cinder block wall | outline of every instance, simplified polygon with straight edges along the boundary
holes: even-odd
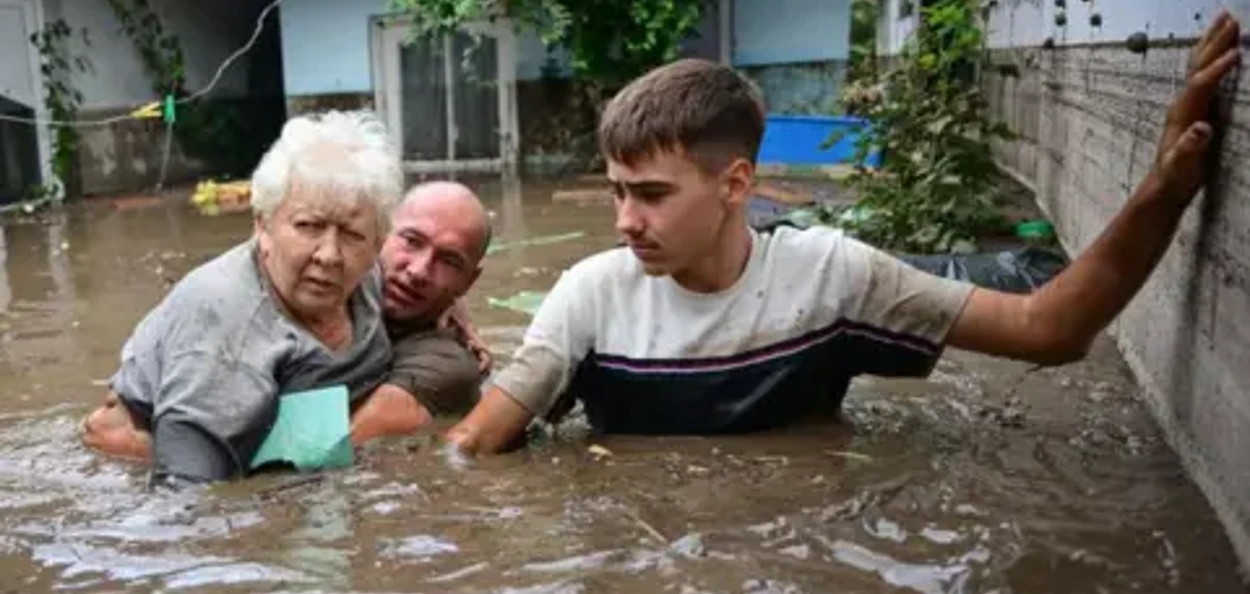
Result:
[[[1174,243],[1150,281],[1110,330],[1146,392],[1155,416],[1224,523],[1245,567],[1250,567],[1250,136],[1246,84],[1240,81],[1228,87],[1225,98],[1233,108],[1223,141],[1215,189],[1202,197],[1189,209]],[[1181,88],[1189,46],[1182,44],[1134,55],[1121,42],[1081,47],[996,49],[995,67],[985,77],[994,113],[1022,136],[1018,141],[997,145],[996,152],[1001,165],[1036,190],[1038,202],[1055,223],[1067,250],[1074,254],[1086,248],[1123,205],[1152,163],[1168,100]]]

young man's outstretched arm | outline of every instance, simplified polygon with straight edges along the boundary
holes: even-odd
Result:
[[[1239,64],[1239,24],[1225,13],[1218,17],[1194,49],[1190,61],[1186,87],[1170,106],[1154,167],[1096,241],[1062,273],[1031,295],[1015,295],[974,288],[961,315],[956,319],[946,339],[954,347],[1045,364],[1062,364],[1083,358],[1095,336],[1115,318],[1140,289],[1170,245],[1182,215],[1204,181],[1208,149],[1212,137],[1211,104],[1221,80]]]

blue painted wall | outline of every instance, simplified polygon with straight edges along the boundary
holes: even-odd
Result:
[[[737,66],[748,66],[819,61],[841,61],[849,58],[850,0],[733,0],[733,20],[734,24],[733,63]]]
[[[305,95],[339,93],[363,93],[372,91],[370,60],[369,16],[387,13],[388,0],[300,0],[293,2],[283,2],[280,11],[285,92],[289,95]]]

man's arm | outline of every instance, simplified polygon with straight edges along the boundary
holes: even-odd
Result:
[[[490,454],[501,452],[520,437],[533,417],[532,413],[520,404],[500,388],[492,386],[482,397],[481,401],[464,419],[449,430],[446,435],[446,440],[467,455]]]
[[[477,363],[469,351],[445,331],[432,331],[412,334],[395,341],[391,372],[383,384],[374,390],[352,414],[351,425],[352,444],[358,446],[375,437],[414,433],[431,422],[438,415],[463,414],[472,408],[479,399],[480,379]]]
[[[1053,365],[1062,364],[1083,358],[1096,335],[1116,317],[1140,289],[1170,245],[1181,218],[1202,183],[1207,150],[1211,138],[1210,105],[1220,82],[1239,62],[1239,24],[1224,13],[1211,26],[1192,52],[1187,86],[1170,107],[1155,166],[1097,240],[1062,273],[1031,295],[1023,296],[976,288],[947,336],[947,343],[954,347]]]

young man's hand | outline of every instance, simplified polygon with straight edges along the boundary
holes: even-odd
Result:
[[[982,288],[974,289],[962,314],[958,317],[947,336],[949,346],[1047,364],[1062,364],[1083,358],[1095,336],[1113,320],[1136,295],[1170,245],[1185,210],[1209,174],[1209,148],[1215,127],[1221,125],[1212,109],[1221,80],[1235,68],[1240,59],[1239,24],[1225,12],[1215,20],[1193,50],[1185,88],[1170,104],[1154,167],[1120,211],[1084,253],[1055,278],[1030,295],[1013,295]]]
[[[1204,181],[1206,148],[1212,135],[1211,123],[1213,100],[1221,80],[1238,65],[1240,57],[1239,44],[1240,24],[1226,12],[1221,12],[1192,50],[1188,64],[1185,88],[1169,107],[1156,158],[1156,171],[1168,197],[1187,202],[1192,199]]]

